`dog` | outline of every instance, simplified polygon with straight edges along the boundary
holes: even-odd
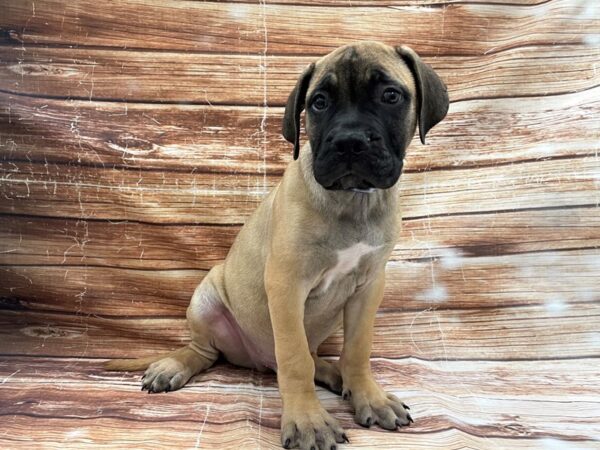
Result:
[[[133,360],[112,360],[105,367],[114,370],[145,370],[142,389],[155,393],[180,389],[195,375],[211,367],[220,354],[233,364],[255,369],[276,371],[282,402],[281,443],[284,448],[332,449],[349,440],[337,421],[321,406],[315,391],[315,381],[352,402],[355,422],[366,427],[376,424],[391,431],[414,422],[406,406],[399,398],[382,390],[371,374],[370,357],[375,316],[383,297],[386,262],[398,238],[401,220],[398,202],[398,187],[406,150],[417,128],[423,145],[428,131],[445,117],[449,104],[446,86],[436,73],[408,46],[393,47],[374,42],[358,42],[337,49],[306,67],[287,101],[283,121],[283,136],[294,146],[294,160],[288,166],[280,183],[270,192],[240,230],[224,262],[212,268],[194,292],[186,314],[192,343],[167,355]],[[337,364],[317,357],[318,345],[343,325],[343,349]],[[304,109],[307,140],[300,151],[300,117]]]

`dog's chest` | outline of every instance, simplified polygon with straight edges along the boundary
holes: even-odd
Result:
[[[336,252],[336,262],[334,266],[326,270],[318,287],[317,291],[327,292],[333,284],[359,268],[361,260],[364,256],[372,253],[379,248],[362,242],[358,242],[350,247]]]
[[[336,251],[335,258],[332,258],[333,263],[325,270],[315,286],[310,292],[307,302],[307,314],[319,314],[325,310],[335,310],[342,306],[348,297],[352,295],[359,286],[370,280],[381,257],[380,252],[384,246],[375,246],[362,242],[358,242],[346,248]]]

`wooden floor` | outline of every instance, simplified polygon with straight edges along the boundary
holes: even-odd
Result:
[[[188,339],[183,315],[194,287],[212,266],[222,260],[245,218],[280,178],[292,150],[279,134],[284,101],[301,70],[319,55],[355,39],[374,39],[412,46],[438,71],[449,87],[451,106],[447,119],[431,131],[427,147],[414,140],[401,181],[405,229],[388,265],[385,300],[377,320],[372,366],[380,383],[409,403],[416,424],[395,433],[355,426],[348,403],[320,388],[318,396],[347,430],[353,448],[422,449],[600,449],[600,3],[593,0],[287,0],[265,1],[124,0],[119,2],[81,0],[0,0],[0,448],[278,448],[280,404],[275,377],[220,363],[179,392],[151,396],[140,392],[139,373],[105,373],[100,364],[107,358],[149,355],[175,348]],[[340,351],[339,334],[322,346],[322,353],[334,358]]]

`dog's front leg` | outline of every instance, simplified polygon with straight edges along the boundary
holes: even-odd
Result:
[[[303,287],[302,280],[295,279],[292,271],[283,269],[290,266],[274,260],[268,260],[265,274],[265,283],[268,299],[268,303],[274,336],[278,383],[283,405],[283,412],[281,422],[281,441],[284,448],[319,449],[336,449],[336,443],[347,441],[346,435],[335,419],[322,407],[316,395],[314,382],[315,368],[310,352],[304,326],[304,313],[305,301],[308,294],[308,287]]]
[[[386,429],[395,429],[399,426],[407,425],[413,420],[407,411],[408,407],[394,395],[385,393],[373,378],[370,365],[370,358],[375,315],[383,297],[385,275],[383,269],[379,278],[363,288],[347,301],[344,311],[344,344],[339,366],[343,380],[343,397],[350,400],[355,410],[355,422],[363,426],[369,427],[375,423]]]

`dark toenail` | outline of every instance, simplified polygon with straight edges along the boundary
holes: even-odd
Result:
[[[414,421],[410,415],[411,414],[407,414],[407,420],[408,418],[409,422],[414,423]]]
[[[335,445],[331,445],[330,450],[337,450],[337,446]]]
[[[370,416],[369,418],[367,418],[366,422],[367,426],[371,426],[372,422],[372,420]]]
[[[311,446],[310,449],[311,450],[317,450],[315,446]]]
[[[404,403],[402,403],[402,405],[406,410],[410,410],[410,407]]]
[[[285,449],[289,449],[289,448],[291,441],[289,437],[285,442],[283,446]]]
[[[350,442],[346,434],[344,432],[342,435],[342,439],[343,438],[345,442],[349,443]]]

